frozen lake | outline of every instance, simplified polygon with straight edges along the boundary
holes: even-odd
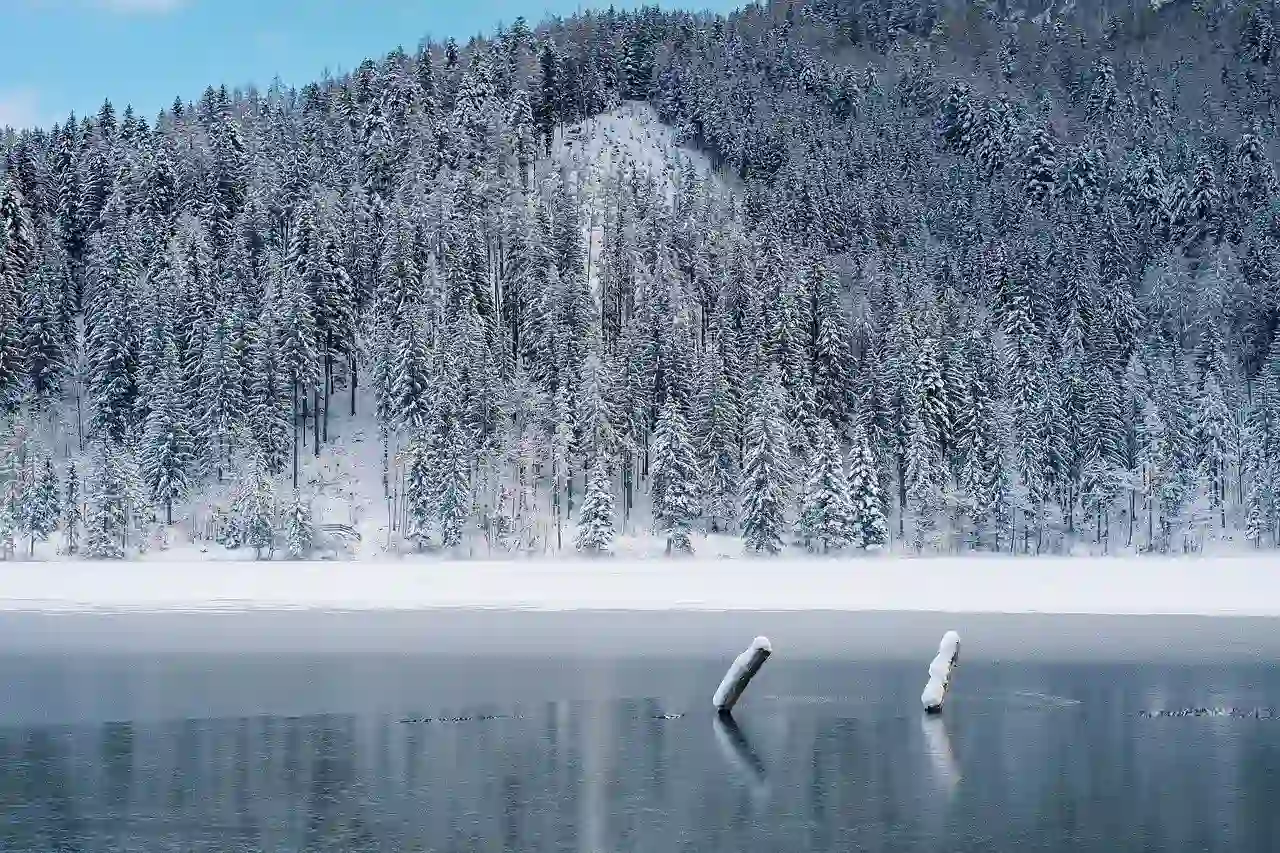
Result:
[[[617,851],[1022,850],[1081,851],[1226,850],[1259,853],[1280,850],[1280,733],[1280,685],[1280,620],[799,613],[444,613],[6,614],[0,622],[0,847],[6,851]],[[710,710],[710,695],[728,663],[758,632],[770,635],[775,651],[737,709],[735,726],[721,725]],[[964,637],[964,654],[944,719],[923,719],[918,698],[939,637],[952,626]],[[1230,709],[1243,716],[1148,716],[1185,708]]]

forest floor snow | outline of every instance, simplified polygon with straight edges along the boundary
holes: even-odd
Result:
[[[534,610],[729,611],[879,611],[1120,615],[1280,616],[1280,556],[1185,558],[1021,558],[986,556],[923,558],[890,557],[830,560],[653,559],[462,561],[412,559],[346,562],[240,562],[11,563],[0,565],[0,611],[56,611],[423,610],[445,608]]]

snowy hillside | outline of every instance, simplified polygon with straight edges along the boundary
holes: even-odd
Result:
[[[668,204],[675,206],[682,182],[692,182],[699,193],[704,188],[722,199],[731,192],[722,176],[715,173],[706,155],[678,142],[675,129],[660,122],[654,109],[646,102],[630,101],[608,112],[561,129],[556,134],[551,160],[560,170],[583,206],[584,241],[587,245],[587,277],[593,292],[600,295],[599,273],[605,238],[605,223],[611,183],[631,179],[632,175],[655,182]]]
[[[214,86],[149,120],[107,102],[92,116],[0,138],[0,558],[187,559],[442,556],[477,559],[583,554],[873,558],[874,554],[1215,555],[1280,548],[1280,225],[1273,94],[1262,84],[1278,53],[1272,13],[1255,5],[1177,3],[1155,14],[1143,0],[1102,19],[1097,2],[1032,3],[1015,27],[996,6],[795,0],[716,17],[648,7],[516,25],[487,38],[397,50],[296,90],[238,91]]]
[[[328,419],[327,437],[316,454],[310,428],[300,430],[299,496],[312,513],[317,554],[328,558],[366,560],[415,554],[418,549],[406,540],[405,466],[403,442],[392,441],[387,489],[382,483],[382,450],[372,394],[359,393],[356,418],[339,405]],[[627,102],[607,113],[556,130],[551,157],[537,166],[543,179],[555,169],[583,207],[582,239],[590,285],[599,294],[598,272],[605,239],[604,226],[611,186],[624,179],[651,182],[670,205],[674,203],[682,181],[692,178],[713,193],[729,192],[704,155],[677,143],[674,130],[659,122],[653,109],[643,102]],[[230,469],[208,479],[175,505],[173,524],[140,523],[125,546],[133,558],[149,562],[204,559],[225,561],[255,557],[251,547],[228,548],[217,541],[232,514],[243,471]],[[20,421],[8,439],[8,457],[20,462],[48,450],[57,466],[75,465],[81,502],[86,498],[91,454],[80,449],[87,428],[83,411],[77,415],[76,401],[68,400],[32,427]],[[560,535],[556,533],[554,498],[545,482],[531,488],[532,516],[522,534],[524,556],[539,556],[573,548],[573,519],[562,519]],[[661,556],[664,543],[640,520],[619,529],[618,550],[636,556]],[[17,535],[12,558],[41,560],[68,559],[62,537],[55,535],[33,546]],[[510,552],[477,529],[451,555],[477,559]],[[734,537],[699,536],[701,554],[735,556],[741,554],[741,542]],[[276,557],[288,549],[283,523],[276,536]],[[280,510],[285,511],[286,482],[278,486]]]

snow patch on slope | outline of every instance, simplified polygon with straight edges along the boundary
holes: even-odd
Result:
[[[605,192],[611,180],[633,169],[643,178],[654,180],[669,205],[673,205],[682,175],[691,172],[707,183],[714,193],[728,192],[728,186],[715,171],[709,158],[703,153],[680,143],[674,128],[661,122],[652,106],[645,102],[630,101],[600,115],[561,129],[553,143],[552,161],[559,166],[582,203],[584,239],[588,244],[586,275],[594,292],[599,293],[598,273],[604,240],[605,214]]]

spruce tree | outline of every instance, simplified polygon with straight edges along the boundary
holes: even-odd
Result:
[[[16,553],[17,547],[17,536],[20,524],[20,494],[17,479],[11,479],[0,493],[0,559],[12,559]]]
[[[292,400],[290,379],[281,360],[277,325],[274,308],[269,306],[263,310],[260,321],[251,329],[248,342],[250,373],[248,384],[246,424],[254,445],[253,451],[264,463],[273,477],[282,472],[288,461],[295,436],[291,422]]]
[[[703,385],[698,402],[701,470],[704,474],[703,495],[705,503],[705,515],[710,531],[732,530],[740,514],[738,503],[741,486],[741,415],[732,371],[734,367],[727,363],[723,349],[728,331],[720,331],[722,342],[711,350],[703,372]]]
[[[235,355],[234,331],[229,313],[224,310],[213,326],[200,358],[199,425],[196,431],[205,443],[204,450],[209,467],[215,469],[220,481],[223,472],[230,464],[235,445],[245,420],[244,387],[239,363]]]
[[[64,552],[69,555],[75,555],[79,549],[82,512],[80,501],[80,488],[79,477],[75,464],[71,462],[68,466],[64,496],[62,504],[62,527],[64,539]]]
[[[595,556],[611,553],[615,535],[614,498],[610,481],[603,460],[598,458],[591,468],[588,476],[584,500],[579,512],[577,536],[575,542],[577,550]]]
[[[101,234],[91,261],[92,291],[86,325],[86,354],[89,368],[88,383],[93,407],[91,424],[93,435],[102,441],[118,444],[124,441],[131,426],[137,389],[138,332],[132,300],[136,294],[135,281],[138,273],[135,242],[130,223],[124,213],[124,203],[117,193],[104,213],[109,219],[108,229]]]
[[[830,425],[824,421],[820,425],[812,459],[807,473],[799,523],[801,533],[808,550],[819,553],[842,550],[852,542],[856,533],[855,515],[848,481],[845,474],[843,458]]]
[[[143,432],[140,466],[143,483],[152,501],[165,508],[165,524],[173,525],[173,503],[185,497],[191,485],[195,462],[193,445],[184,404],[176,345],[171,339],[165,342],[164,350],[152,381],[149,410]]]
[[[599,461],[607,463],[617,452],[619,441],[614,425],[614,407],[608,397],[611,378],[600,356],[593,350],[587,354],[582,366],[580,389],[578,396],[579,404],[578,447],[585,466],[591,468]]]
[[[849,487],[853,516],[853,528],[852,544],[864,550],[879,550],[888,543],[888,526],[884,509],[884,503],[874,457],[866,431],[859,420],[854,428],[851,446],[851,462],[849,478]]]
[[[265,461],[258,456],[250,461],[247,472],[238,487],[233,507],[241,544],[254,549],[256,560],[271,559],[274,552],[274,541],[276,526],[276,500],[274,483]]]
[[[37,472],[33,472],[24,491],[22,523],[23,531],[29,541],[29,554],[34,556],[35,545],[37,541],[44,542],[57,528],[61,509],[59,499],[58,482],[51,457],[46,457],[43,464]]]
[[[71,347],[64,317],[63,295],[69,284],[69,272],[62,257],[62,249],[56,239],[46,241],[39,265],[30,283],[23,308],[22,326],[24,357],[28,375],[27,386],[38,408],[45,408],[59,401],[65,379],[70,367],[68,358]]]
[[[436,443],[433,464],[437,484],[437,518],[440,534],[440,543],[443,549],[455,549],[462,545],[466,526],[472,514],[474,502],[470,479],[469,454],[460,429],[456,426],[440,436]]]
[[[781,419],[783,393],[779,369],[775,366],[770,371],[757,393],[744,435],[745,452],[742,493],[742,524],[746,549],[749,553],[773,555],[779,553],[785,545],[786,523],[786,506],[791,483],[791,474],[786,425]]]
[[[94,447],[94,467],[89,484],[88,511],[85,521],[85,554],[94,559],[124,559],[130,501],[129,489],[121,457],[125,451],[117,445],[107,440],[99,440]]]
[[[1047,128],[1037,126],[1032,129],[1027,146],[1023,154],[1023,188],[1029,203],[1045,208],[1055,196],[1057,170],[1058,166],[1056,148]]]
[[[674,397],[669,397],[656,424],[653,443],[651,473],[654,528],[666,538],[666,554],[692,554],[691,532],[695,521],[701,514],[699,495],[700,478],[687,424],[679,404]]]
[[[431,438],[428,433],[414,438],[404,451],[405,465],[405,494],[407,517],[406,537],[421,551],[430,543],[437,521],[436,505],[438,484],[433,476]]]
[[[305,559],[310,556],[314,548],[315,528],[310,504],[304,501],[299,493],[295,492],[285,519],[285,534],[287,553],[293,559]]]
[[[811,289],[816,304],[815,319],[817,330],[814,354],[814,382],[819,414],[830,423],[837,432],[842,432],[848,423],[851,400],[853,361],[849,336],[848,322],[844,312],[838,278],[827,263],[815,260],[811,276]]]

